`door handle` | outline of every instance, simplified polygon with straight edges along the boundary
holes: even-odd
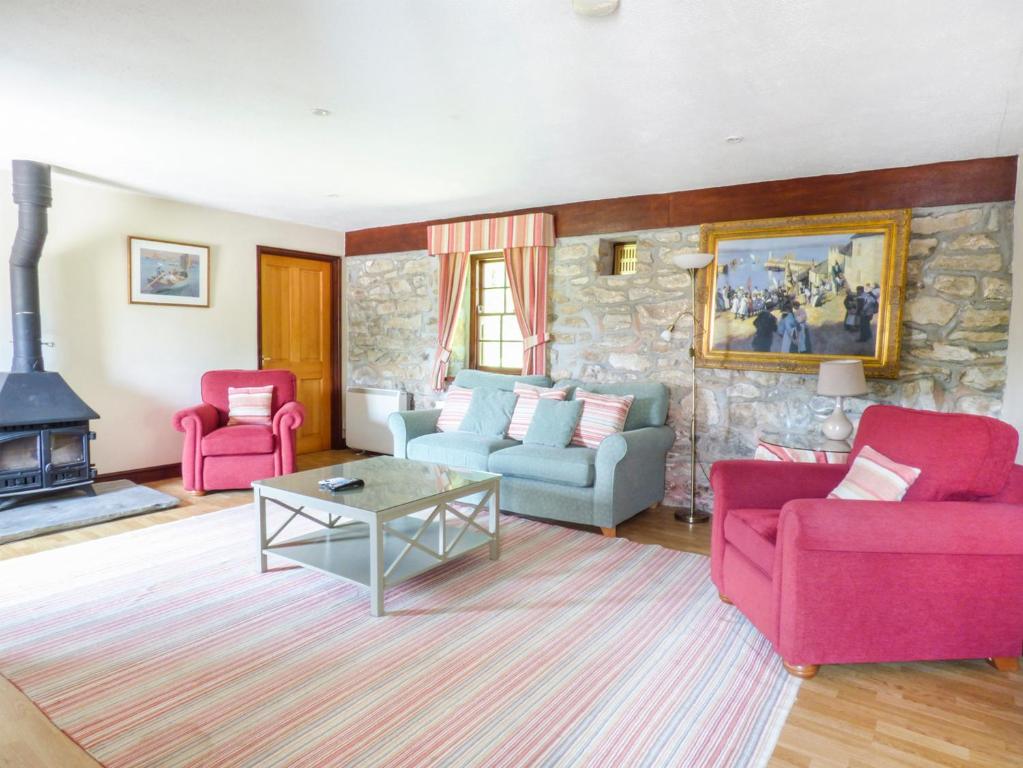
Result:
[[[261,357],[261,361],[264,362],[269,362],[272,358],[269,356],[265,355]]]

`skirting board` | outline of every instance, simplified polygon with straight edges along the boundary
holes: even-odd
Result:
[[[142,484],[179,477],[181,476],[181,463],[174,463],[100,474],[95,479],[99,482],[126,479],[138,484]]]

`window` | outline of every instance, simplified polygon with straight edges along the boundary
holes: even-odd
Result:
[[[503,254],[496,252],[472,255],[469,283],[470,308],[469,337],[469,367],[480,370],[507,373],[518,373],[522,371],[523,357],[523,342],[507,278]]]

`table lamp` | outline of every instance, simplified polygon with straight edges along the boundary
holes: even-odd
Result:
[[[690,276],[690,293],[691,309],[679,312],[668,328],[663,331],[660,336],[665,342],[670,342],[677,323],[684,317],[691,317],[693,321],[693,334],[690,341],[689,352],[691,367],[692,400],[693,404],[690,422],[690,502],[688,512],[681,510],[675,513],[675,518],[690,525],[705,522],[709,519],[709,514],[697,512],[695,503],[697,454],[696,448],[697,406],[696,349],[698,337],[703,332],[695,313],[696,305],[696,282],[698,270],[704,268],[714,260],[714,254],[697,252],[677,254],[673,260],[675,266],[688,271]]]
[[[844,441],[852,434],[853,426],[843,410],[843,397],[864,395],[868,392],[862,360],[834,360],[820,363],[817,391],[819,395],[835,397],[836,401],[833,413],[822,423],[822,432],[829,440]]]

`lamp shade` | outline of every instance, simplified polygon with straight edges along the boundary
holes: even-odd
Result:
[[[674,265],[682,269],[700,269],[708,265],[714,258],[714,254],[696,252],[698,253],[685,253],[677,255],[673,258]]]
[[[826,396],[856,396],[868,393],[862,361],[858,360],[837,360],[822,362],[820,366],[817,390],[818,394]]]

